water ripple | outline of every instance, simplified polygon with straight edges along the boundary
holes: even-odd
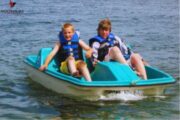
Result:
[[[13,10],[20,9],[25,12],[21,15],[4,14],[0,13],[0,37],[0,92],[0,115],[1,119],[25,119],[29,120],[34,119],[87,119],[159,119],[176,119],[179,115],[179,109],[177,103],[179,102],[179,70],[178,66],[179,60],[179,27],[178,29],[179,23],[178,0],[149,0],[128,0],[124,1],[104,0],[95,1],[97,0],[86,1],[82,0],[74,2],[73,0],[64,1],[60,0],[49,1],[47,0],[30,1],[18,0],[16,6],[13,8],[9,8],[8,1],[3,1],[0,5],[0,9],[11,9]],[[168,95],[163,98],[151,98],[143,99],[140,101],[99,101],[95,102],[85,101],[79,101],[57,94],[42,87],[35,83],[31,83],[25,70],[23,60],[29,54],[37,54],[40,48],[45,47],[53,47],[62,24],[65,22],[70,22],[75,25],[76,29],[80,30],[83,39],[88,43],[88,39],[96,34],[96,30],[99,20],[106,17],[110,18],[112,22],[112,32],[124,38],[125,42],[131,45],[134,51],[139,53],[152,65],[170,74],[178,80],[178,82],[171,88],[167,90]],[[114,97],[118,99],[116,95]]]

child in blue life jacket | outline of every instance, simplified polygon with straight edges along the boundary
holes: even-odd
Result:
[[[129,65],[135,69],[135,70],[139,76],[146,80],[147,78],[146,71],[144,65],[143,59],[142,58],[139,54],[135,53],[132,52],[124,43],[119,37],[111,33],[111,23],[109,19],[105,19],[100,21],[97,30],[97,36],[94,37],[89,40],[89,44],[92,48],[93,49],[93,53],[91,59],[94,66],[100,61],[105,61],[114,60],[119,62],[123,64]]]
[[[60,55],[58,56],[61,61],[60,69],[62,73],[70,74],[74,76],[77,76],[82,75],[87,81],[91,81],[91,79],[89,71],[86,64],[82,59],[82,48],[87,51],[86,53],[86,57],[89,58],[90,58],[92,53],[92,49],[84,42],[79,38],[79,32],[75,31],[74,27],[73,25],[69,23],[65,23],[62,28],[62,30],[59,34],[59,40],[55,45],[53,49],[46,59],[44,64],[39,68],[40,71],[44,71],[47,67],[52,58],[58,53]]]

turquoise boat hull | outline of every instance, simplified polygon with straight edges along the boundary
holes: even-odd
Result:
[[[147,76],[148,76],[148,80],[143,80],[138,76],[135,73],[129,66],[112,61],[113,62],[101,62],[97,64],[94,70],[92,70],[92,65],[91,67],[89,60],[84,57],[85,62],[87,63],[89,68],[91,71],[92,82],[90,82],[86,81],[83,77],[75,77],[62,73],[59,69],[59,64],[56,58],[57,56],[51,61],[48,67],[44,72],[40,72],[38,69],[44,62],[47,56],[53,48],[43,48],[39,51],[38,55],[28,55],[24,61],[26,64],[28,68],[28,73],[31,78],[35,81],[40,83],[42,85],[59,93],[73,95],[79,94],[76,96],[84,96],[88,95],[89,91],[94,91],[88,96],[94,96],[108,93],[109,92],[124,90],[143,90],[150,95],[153,94],[160,94],[158,93],[151,93],[153,92],[157,92],[157,90],[163,92],[166,87],[176,82],[174,78],[168,74],[156,68],[150,66],[146,66]],[[54,86],[50,83],[54,81],[53,80],[50,79],[55,79],[55,83],[54,84],[57,88],[53,87]],[[59,88],[57,84],[59,84],[63,89]],[[69,90],[68,85],[71,89],[74,88],[73,90]],[[102,93],[99,92],[103,89]],[[43,79],[44,80],[47,79],[44,83]],[[87,95],[84,95],[84,91],[85,93]],[[67,88],[63,88],[65,86]],[[76,93],[79,92],[80,94]],[[64,91],[67,90],[67,92]],[[42,80],[37,80],[40,79]]]

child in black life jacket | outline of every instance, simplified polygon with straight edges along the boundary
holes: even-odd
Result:
[[[87,81],[91,81],[91,79],[89,71],[86,64],[82,59],[82,47],[86,52],[86,57],[89,58],[91,57],[92,51],[90,47],[84,42],[80,39],[79,38],[79,32],[76,32],[73,25],[69,23],[65,23],[62,28],[62,30],[59,34],[59,40],[55,45],[53,49],[46,59],[44,65],[43,65],[38,69],[41,71],[45,70],[47,67],[52,58],[58,53],[59,53],[61,61],[61,65],[60,68],[61,72],[75,76],[77,76],[82,75]]]
[[[111,33],[111,22],[109,19],[105,19],[100,21],[97,30],[97,36],[94,37],[89,40],[89,43],[93,50],[92,58],[91,58],[93,65],[95,65],[100,61],[105,61],[114,60],[119,62],[123,64],[129,65],[134,68],[138,75],[144,79],[146,80],[147,78],[146,72],[142,58],[139,54],[135,53],[132,52],[124,43],[119,37]]]

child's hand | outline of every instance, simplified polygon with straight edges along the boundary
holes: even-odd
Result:
[[[89,49],[86,53],[86,57],[89,58],[92,56],[92,49]]]
[[[39,69],[40,71],[44,71],[47,67],[48,66],[42,65]]]
[[[101,62],[99,60],[95,59],[93,62],[93,66],[94,66],[99,62]]]

